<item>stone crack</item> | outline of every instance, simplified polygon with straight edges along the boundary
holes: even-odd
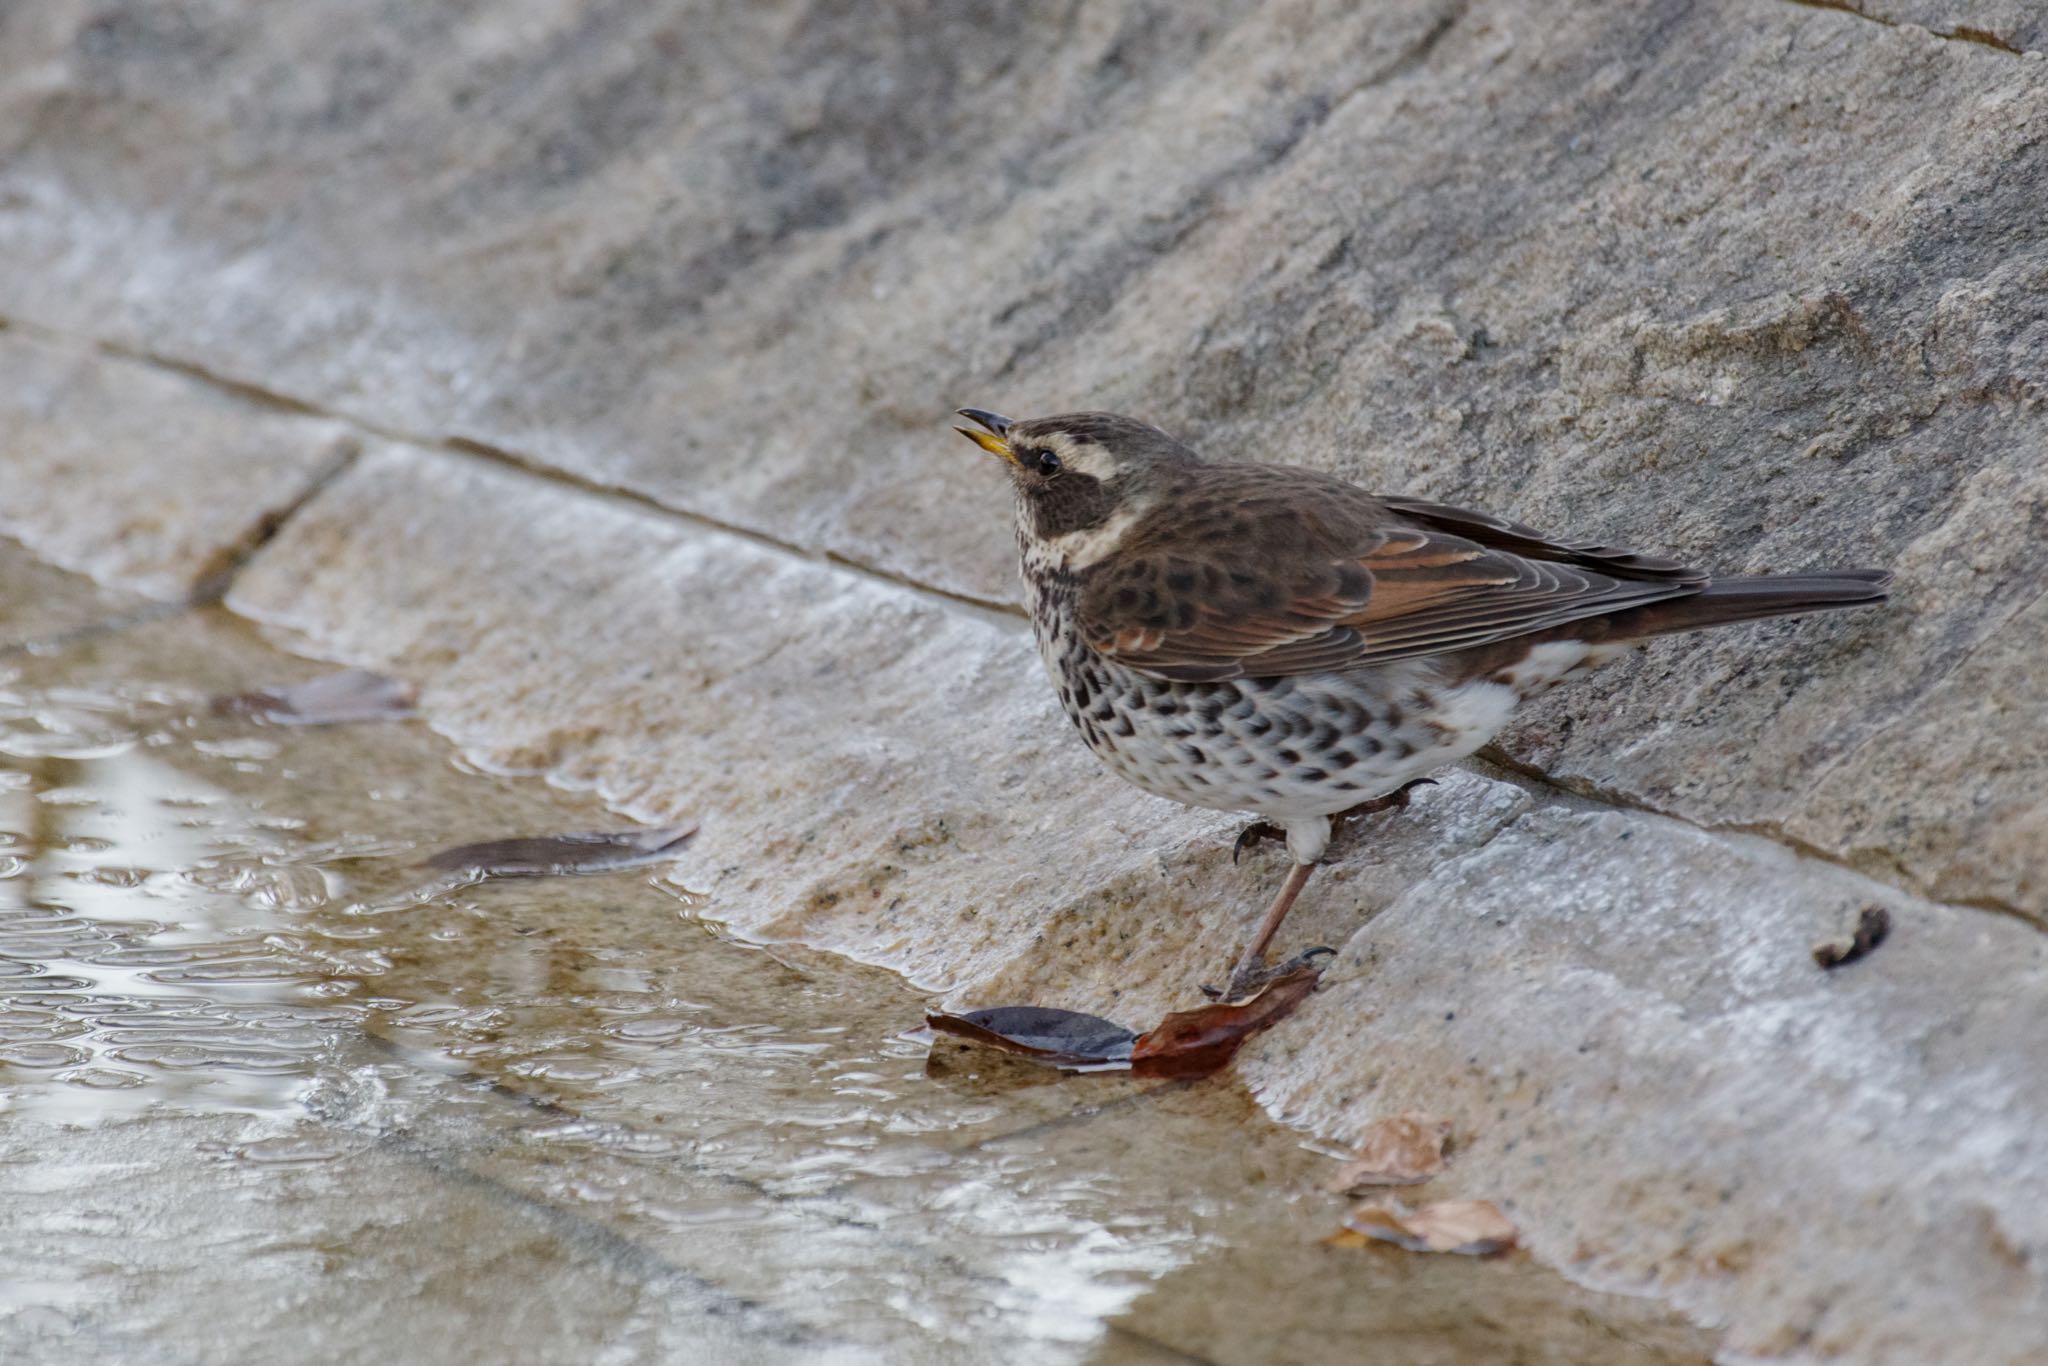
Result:
[[[1930,35],[1943,41],[1963,43],[2014,56],[2026,56],[2029,50],[2017,46],[1990,30],[1968,25],[1959,25],[1947,31],[1928,29]],[[1900,21],[1867,12],[1857,7],[1853,0],[1786,0],[1791,4],[1804,8],[1835,11],[1888,28],[1898,28],[1902,26]]]

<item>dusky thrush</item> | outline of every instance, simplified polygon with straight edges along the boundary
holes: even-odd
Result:
[[[1494,516],[1419,499],[1372,494],[1338,477],[1297,466],[1206,462],[1160,429],[1128,417],[1091,411],[1015,422],[983,409],[959,410],[983,430],[956,429],[1009,466],[1022,573],[1038,647],[1065,710],[1091,749],[1115,773],[1148,792],[1196,807],[1252,813],[1282,830],[1295,865],[1231,973],[1229,996],[1243,996],[1266,979],[1265,951],[1330,841],[1334,817],[1395,805],[1408,786],[1476,751],[1502,729],[1520,702],[1653,636],[1780,615],[1883,602],[1890,575],[1866,569],[1720,578],[1664,558],[1544,534]]]

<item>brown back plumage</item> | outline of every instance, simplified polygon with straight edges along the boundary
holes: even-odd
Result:
[[[1882,600],[1887,576],[1864,570],[1722,581],[1669,560],[1588,542],[1560,540],[1489,515],[1421,500],[1375,497],[1336,477],[1284,465],[1180,465],[1150,482],[1151,507],[1108,556],[1080,571],[1077,617],[1089,646],[1127,666],[1168,680],[1201,681],[1353,669],[1421,657],[1476,652],[1509,640],[1576,638],[1611,642],[1777,614]]]

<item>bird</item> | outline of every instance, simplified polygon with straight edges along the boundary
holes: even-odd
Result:
[[[976,426],[954,429],[1003,462],[1012,485],[1019,566],[1038,650],[1065,712],[1087,745],[1113,773],[1147,792],[1189,806],[1256,816],[1245,837],[1283,835],[1293,866],[1218,993],[1239,1001],[1303,960],[1268,968],[1265,954],[1330,843],[1335,821],[1396,806],[1433,773],[1470,756],[1502,730],[1520,704],[1657,636],[1778,616],[1883,603],[1891,575],[1871,568],[1720,577],[1668,558],[1540,532],[1511,520],[1426,499],[1374,493],[1333,474],[1286,464],[1208,461],[1160,428],[1125,415],[1079,412],[1015,421],[987,409],[957,409]]]

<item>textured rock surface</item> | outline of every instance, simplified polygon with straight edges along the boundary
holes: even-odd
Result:
[[[0,467],[5,480],[0,502],[0,531],[16,536],[46,558],[161,599],[179,599],[232,569],[237,559],[313,485],[349,458],[356,445],[341,423],[289,414],[159,366],[105,356],[89,348],[0,333]]]
[[[1712,836],[1656,817],[1543,810],[1522,819],[1479,852],[1439,866],[1349,942],[1311,1016],[1281,1027],[1245,1065],[1277,1109],[1320,1130],[1340,1132],[1412,1107],[1443,1115],[1459,1135],[1457,1178],[1474,1189],[1509,1189],[1535,1249],[1611,1285],[1660,1290],[1724,1323],[1735,1350],[1901,1360],[2023,1360],[2038,1351],[2048,1292],[2038,1271],[2048,1220],[2037,1198],[2048,1163],[2031,1039],[2048,1027],[2048,941],[2032,926],[1860,889],[1767,843]],[[1865,904],[1888,907],[1898,930],[1872,959],[1829,973],[1815,970],[1811,946],[1841,933]],[[1963,1285],[1978,1316],[1965,1334],[1946,1319]]]
[[[704,815],[702,887],[749,934],[820,941],[936,985],[1141,1016],[1215,971],[1272,866],[1229,867],[1229,823],[1129,797],[1062,733],[1017,620],[958,601],[1013,598],[1000,482],[942,430],[947,407],[1131,409],[1220,452],[1292,460],[1734,570],[1867,562],[1900,572],[1894,609],[1672,641],[1536,708],[1504,748],[1539,784],[1460,774],[1318,885],[1289,933],[1349,947],[1346,980],[1244,1061],[1276,1106],[1332,1133],[1424,1097],[1469,1126],[1475,1193],[1514,1202],[1539,1250],[1607,1282],[1665,1289],[1748,1347],[1939,1357],[1953,1324],[2040,1321],[2048,1232],[2008,1210],[2042,1207],[2039,1092],[2010,1071],[2040,1035],[2039,922],[2048,920],[2047,703],[2048,60],[2038,8],[1995,0],[1588,7],[1538,18],[1516,4],[887,5],[288,5],[70,0],[0,14],[0,314],[289,398],[332,418],[271,414],[229,394],[249,446],[184,440],[98,463],[93,512],[26,460],[0,518],[37,548],[157,593],[259,541],[265,516],[318,484],[325,455],[261,467],[252,453],[346,420],[370,449],[265,548],[231,600],[329,652],[416,676],[432,720],[490,761],[592,785],[640,813]],[[1866,899],[1895,906],[1899,941],[1840,978],[1819,978],[1804,947]],[[49,430],[154,430],[183,374],[75,405]]]

